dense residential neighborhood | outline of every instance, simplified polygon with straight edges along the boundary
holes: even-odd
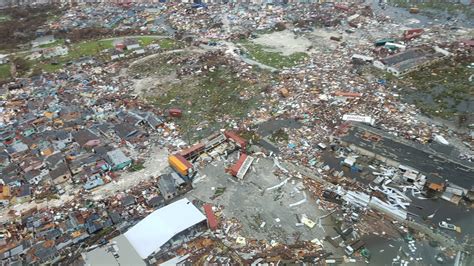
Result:
[[[474,194],[474,113],[472,89],[474,81],[472,1],[243,1],[20,1],[0,0],[0,243],[0,258],[5,265],[205,265],[209,264],[246,265],[310,264],[315,265],[361,264],[378,265],[471,265],[474,243],[472,222]]]

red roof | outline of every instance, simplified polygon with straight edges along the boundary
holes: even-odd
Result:
[[[336,96],[351,97],[362,97],[362,93],[350,92],[336,91],[335,94]]]
[[[350,9],[349,7],[343,4],[338,4],[340,3],[336,4],[335,3],[335,8],[340,10],[349,11]]]
[[[411,30],[406,30],[403,35],[404,40],[409,40],[413,39],[422,35],[424,31],[423,29],[409,29]]]
[[[215,215],[212,209],[212,205],[207,203],[203,205],[204,210],[207,218],[208,226],[213,231],[217,229],[218,225],[218,223]]]
[[[198,143],[188,148],[184,149],[179,152],[179,154],[185,158],[186,158],[196,152],[199,152],[203,150],[205,145],[202,143]]]
[[[231,174],[231,175],[236,176],[242,165],[247,157],[248,156],[244,153],[243,152],[238,160],[229,170]]]
[[[466,46],[472,46],[470,47],[474,46],[474,40],[462,40],[461,43]]]
[[[187,167],[189,168],[193,168],[193,165],[189,162],[181,155],[178,153],[173,155]]]
[[[172,108],[168,110],[170,116],[174,117],[178,117],[182,116],[182,110],[177,108]]]
[[[233,131],[225,131],[224,134],[227,138],[233,140],[240,148],[245,149],[247,142],[246,140],[241,137],[236,133]]]

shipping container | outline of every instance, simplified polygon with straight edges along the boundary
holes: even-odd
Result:
[[[172,108],[168,110],[169,115],[172,117],[181,117],[182,115],[182,110],[177,108]]]
[[[215,215],[212,209],[212,205],[210,204],[204,204],[203,206],[207,219],[207,223],[210,230],[214,231],[217,229],[218,225],[218,223]]]
[[[419,8],[415,7],[413,7],[409,9],[409,13],[414,14],[418,14],[419,12]]]
[[[354,98],[358,97],[362,97],[363,95],[362,93],[352,92],[346,92],[340,91],[336,91],[335,94],[335,96],[350,97],[354,97]]]
[[[247,157],[247,155],[243,153],[242,153],[240,157],[236,163],[230,168],[230,172],[232,176],[236,177],[240,169]]]
[[[374,42],[375,46],[384,46],[387,42],[392,43],[396,42],[396,39],[390,38],[384,38],[386,39],[381,39]]]
[[[225,131],[224,134],[229,140],[235,142],[238,147],[242,149],[246,149],[247,141],[245,140],[237,134],[235,132],[231,131]]]
[[[416,38],[422,35],[424,31],[423,29],[409,29],[411,30],[406,30],[403,35],[403,40],[406,41]]]
[[[205,148],[205,145],[202,143],[198,143],[188,148],[184,149],[179,152],[180,155],[187,159],[193,158],[203,152],[204,152]]]
[[[178,173],[183,176],[188,176],[191,172],[192,174],[192,164],[188,162],[185,158],[178,154],[174,154],[176,155],[170,155],[168,159],[170,166]]]

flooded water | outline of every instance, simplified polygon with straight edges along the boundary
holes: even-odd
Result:
[[[443,229],[439,229],[444,233],[449,235],[462,242],[464,242],[467,237],[474,237],[474,227],[471,225],[474,220],[474,212],[469,208],[463,205],[455,205],[455,204],[442,199],[430,199],[422,200],[411,197],[414,200],[407,210],[419,216],[414,218],[416,221],[430,225],[437,228],[440,221],[446,221],[455,225],[461,227],[461,233]],[[424,221],[423,219],[432,214],[435,213],[433,219]]]
[[[416,241],[415,244],[416,249],[413,253],[409,248],[407,243],[401,237],[398,239],[388,239],[375,235],[371,235],[363,238],[363,240],[366,244],[366,248],[370,251],[371,256],[370,261],[370,265],[400,265],[399,263],[395,263],[393,260],[399,258],[399,262],[402,260],[409,261],[409,265],[440,265],[436,260],[436,255],[440,252],[438,248],[430,246],[427,241]]]
[[[436,100],[440,95],[449,94],[448,88],[441,85],[438,85],[429,91],[415,91],[411,90],[405,91],[404,96],[404,100],[408,103],[412,104],[416,104],[422,107],[425,106],[431,107],[438,106],[442,104],[444,108],[452,112],[463,113],[474,113],[474,97],[467,96],[461,100],[457,100],[451,97],[442,97],[443,99],[441,103]]]
[[[264,138],[269,136],[279,129],[284,128],[289,128],[293,129],[300,128],[303,124],[294,119],[272,119],[259,124],[257,132],[263,138],[259,140],[258,144],[267,150],[271,151],[275,153],[279,153],[279,149],[275,146],[265,140]]]
[[[408,25],[414,27],[425,27],[429,25],[436,24],[442,24],[444,25],[449,23],[450,25],[464,27],[474,27],[474,21],[470,19],[463,14],[460,13],[456,14],[449,14],[448,12],[431,10],[424,10],[418,14],[412,14],[406,9],[387,5],[382,9],[379,4],[379,0],[372,0],[368,1],[376,14],[382,14],[389,17],[396,23]]]
[[[457,205],[442,199],[419,199],[408,192],[405,194],[413,200],[407,211],[413,215],[409,215],[418,222],[426,224],[435,228],[439,228],[439,222],[446,221],[462,228],[460,233],[443,229],[435,229],[441,231],[442,234],[446,234],[456,239],[460,242],[465,242],[470,237],[474,237],[474,226],[472,226],[472,221],[474,221],[474,211],[467,206],[461,204]],[[322,158],[325,163],[335,170],[344,172],[344,176],[355,179],[362,183],[367,184],[371,183],[371,179],[363,178],[362,172],[354,172],[349,168],[341,165],[342,158],[336,158],[334,152],[327,151],[322,154]],[[425,219],[432,214],[435,213],[434,217],[430,220]]]
[[[328,166],[337,171],[343,171],[345,177],[349,177],[355,179],[356,179],[360,182],[366,184],[370,183],[370,180],[369,180],[362,178],[361,173],[359,172],[352,171],[351,168],[342,165],[341,162],[345,159],[343,158],[336,158],[334,153],[333,153],[329,151],[326,151],[322,153],[322,159]]]
[[[257,132],[263,137],[266,137],[272,134],[279,129],[283,128],[287,128],[296,129],[301,127],[302,123],[297,120],[293,119],[272,119],[259,124]]]

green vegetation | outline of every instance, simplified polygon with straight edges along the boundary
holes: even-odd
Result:
[[[434,11],[445,11],[451,14],[464,14],[468,18],[474,18],[474,9],[469,5],[465,5],[457,3],[451,3],[447,1],[443,0],[434,0],[421,3],[417,3],[417,1],[397,0],[389,0],[388,3],[394,5],[404,8],[418,7],[421,13],[425,12]]]
[[[265,86],[269,79],[269,73],[261,71],[255,75],[260,75],[258,85],[255,80],[251,80],[238,75],[237,71],[232,70],[227,66],[223,66],[220,62],[213,65],[216,67],[212,72],[204,73],[186,78],[180,78],[181,83],[172,83],[160,86],[161,95],[148,97],[148,100],[159,107],[164,109],[176,107],[183,109],[183,116],[175,121],[184,132],[185,140],[189,142],[199,139],[215,131],[228,126],[228,122],[237,119],[245,117],[249,111],[253,109],[258,102],[260,95],[261,88]],[[156,70],[163,73],[166,70]],[[161,64],[153,64],[157,67]]]
[[[48,73],[55,72],[63,68],[66,63],[70,61],[78,59],[82,57],[89,56],[97,56],[102,50],[106,49],[113,48],[113,40],[93,40],[74,44],[69,47],[69,53],[65,56],[53,58],[47,60],[41,61],[36,60],[30,61],[33,66],[33,73],[37,73],[41,71]]]
[[[138,38],[137,39],[142,46],[147,46],[153,43],[158,43],[160,46],[162,50],[172,50],[177,49],[184,48],[184,42],[169,38],[162,39],[151,36],[143,36]]]
[[[214,192],[214,194],[211,198],[211,199],[215,199],[220,196],[223,195],[226,190],[226,187],[217,187]]]
[[[22,76],[26,74],[30,70],[32,63],[22,57],[17,57],[10,60],[15,64],[16,70],[16,75],[18,76]]]
[[[238,134],[243,138],[250,142],[254,143],[258,142],[261,138],[256,131],[252,130],[248,130],[244,131],[239,131]]]
[[[273,133],[270,137],[270,140],[273,142],[277,142],[275,143],[282,142],[288,142],[289,138],[289,136],[285,131],[284,129],[279,129]]]
[[[452,119],[454,115],[460,115],[464,113],[469,113],[474,111],[472,105],[474,98],[473,82],[469,82],[469,78],[474,74],[474,69],[467,66],[474,60],[471,56],[464,58],[451,58],[437,63],[417,71],[408,74],[404,83],[413,84],[417,90],[410,93],[414,103],[425,113],[440,117],[447,119]]]
[[[99,55],[102,50],[113,48],[113,40],[92,40],[74,44],[69,46],[69,52],[66,56],[51,59],[40,62],[34,61],[35,68],[43,71],[48,73],[57,71],[63,67],[65,63],[74,60],[87,56],[95,56]],[[142,37],[138,38],[142,46],[146,46],[156,41],[159,43],[163,50],[170,50],[177,49],[183,47],[183,43],[176,41],[172,39],[157,39],[153,37],[147,36]],[[62,39],[61,42],[48,45],[48,47],[52,47],[65,42]],[[55,62],[57,64],[51,64],[51,62]]]
[[[90,56],[94,56],[95,58],[103,56],[108,59],[108,55],[99,55],[104,50],[113,48],[113,40],[108,40],[104,39],[102,40],[90,40],[72,44],[68,46],[69,52],[67,55],[59,57],[47,59],[29,60],[22,60],[27,62],[21,65],[21,71],[18,71],[18,76],[21,76],[30,70],[33,75],[43,72],[50,73],[55,72],[63,68],[66,63],[72,61],[76,60],[82,57]],[[138,38],[138,39],[142,46],[146,46],[152,43],[158,43],[163,50],[172,50],[182,48],[184,47],[184,43],[173,39],[160,39],[150,36],[143,36]],[[10,76],[10,67],[8,63],[4,65],[0,65],[0,80],[7,80]],[[53,43],[40,46],[40,48],[56,47],[65,44],[64,39],[58,39]],[[22,59],[29,53],[23,52]]]
[[[95,55],[101,52],[102,50],[107,49],[113,48],[113,41],[111,40],[92,40],[94,41],[89,41],[83,42],[73,45],[69,48],[69,52],[67,56],[64,56],[70,60],[75,59],[86,56],[90,56]]]
[[[57,46],[64,45],[64,40],[62,39],[58,39],[56,40],[52,43],[41,45],[40,44],[39,48],[46,48],[53,47]]]
[[[0,23],[3,22],[9,21],[11,18],[9,15],[4,14],[0,14]]]
[[[375,77],[378,79],[384,80],[390,83],[391,82],[398,82],[399,80],[397,77],[390,73],[374,67],[371,64],[370,66],[364,67],[361,72],[364,76],[369,77],[369,79]]]
[[[172,50],[177,49],[184,48],[184,43],[181,42],[176,40],[167,38],[168,39],[160,39],[158,42],[159,45],[162,50]]]
[[[0,50],[16,50],[18,45],[27,43],[36,37],[35,33],[37,29],[46,23],[49,17],[60,16],[63,12],[63,10],[53,5],[39,5],[34,7],[17,7],[7,8],[0,11]],[[16,34],[21,33],[23,34]]]
[[[44,62],[46,63],[36,63],[34,69],[38,69],[43,71],[44,72],[49,73],[53,73],[60,70],[63,66],[63,64],[58,62],[59,63],[55,64]]]
[[[147,46],[155,42],[156,42],[157,38],[149,36],[145,36],[138,38],[138,42],[142,45],[140,46]]]
[[[144,163],[135,163],[131,165],[129,169],[128,167],[128,171],[130,172],[134,172],[139,171],[145,168],[143,164]]]
[[[0,80],[5,80],[10,78],[10,64],[4,64],[0,65]]]
[[[259,62],[266,65],[279,69],[287,67],[292,67],[304,61],[307,57],[307,53],[300,52],[294,53],[288,56],[282,55],[281,53],[277,52],[266,51],[265,49],[266,47],[253,43],[247,40],[245,41],[241,41],[240,43],[247,51],[249,58]]]

